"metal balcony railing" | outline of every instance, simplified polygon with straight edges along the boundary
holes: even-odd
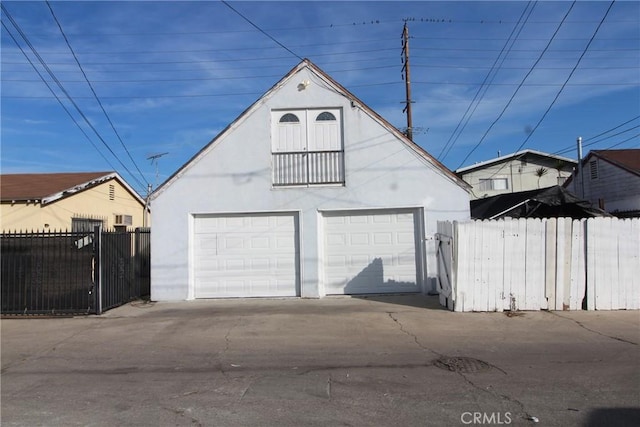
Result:
[[[273,186],[310,185],[335,184],[344,184],[345,180],[344,169],[344,151],[311,151],[307,152],[291,152],[273,153]]]

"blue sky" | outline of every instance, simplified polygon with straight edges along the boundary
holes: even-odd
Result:
[[[219,1],[197,2],[23,2],[2,1],[8,15],[2,12],[1,173],[96,171],[116,170],[140,193],[163,182],[300,61],[299,57],[308,58],[399,129],[407,126],[403,106],[405,87],[401,75],[401,34],[405,20],[409,26],[414,140],[451,170],[526,148],[576,157],[575,139],[582,135],[586,153],[591,149],[640,148],[640,1],[601,2],[597,1],[561,2],[428,2],[342,2],[320,1],[262,2],[229,2],[236,11]],[[61,101],[56,99],[20,49],[24,51]],[[155,165],[148,157],[166,152]],[[246,17],[286,49],[247,22]],[[54,76],[49,75],[31,46]],[[65,36],[80,65],[76,63]]]

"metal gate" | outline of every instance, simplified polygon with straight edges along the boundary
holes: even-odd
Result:
[[[55,232],[3,233],[0,239],[1,247],[0,268],[1,314],[96,314],[150,294],[150,228],[139,228],[134,231],[102,231],[97,227],[91,232]]]
[[[93,290],[94,282],[92,263],[94,256],[93,233],[71,232],[18,232],[14,233],[3,233],[0,240],[1,255],[0,262],[1,314],[74,314],[95,312],[95,302]]]

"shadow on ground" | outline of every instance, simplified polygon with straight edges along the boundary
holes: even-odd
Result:
[[[421,294],[417,294],[413,294],[381,295],[361,295],[353,296],[350,298],[379,302],[388,304],[436,310],[446,310],[446,308],[440,305],[438,296],[430,296]]]

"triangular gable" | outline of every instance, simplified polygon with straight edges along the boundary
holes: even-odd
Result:
[[[474,170],[481,169],[501,163],[520,158],[527,155],[532,155],[564,162],[568,164],[577,164],[577,161],[566,157],[546,153],[535,150],[526,149],[514,153],[498,157],[481,162],[476,163],[468,166],[462,167],[456,170],[455,173],[460,174],[467,173]]]
[[[146,204],[138,193],[134,190],[115,172],[82,172],[72,173],[45,173],[23,174],[8,174],[0,176],[2,193],[1,195],[2,201],[16,201],[37,200],[43,205],[49,204],[78,193],[111,180],[116,180],[142,205]]]
[[[589,153],[609,163],[636,175],[640,175],[640,149],[628,149],[624,150],[594,150]]]
[[[408,138],[381,116],[375,112],[340,84],[334,80],[309,60],[304,59],[275,84],[269,90],[246,109],[231,123],[155,190],[151,197],[155,198],[159,193],[182,175],[189,167],[200,159],[208,152],[231,131],[247,118],[254,110],[260,107],[264,100],[268,99],[281,87],[302,70],[307,68],[334,90],[349,100],[386,129],[425,161],[433,166],[446,177],[468,192],[472,187],[456,175],[423,149]]]

